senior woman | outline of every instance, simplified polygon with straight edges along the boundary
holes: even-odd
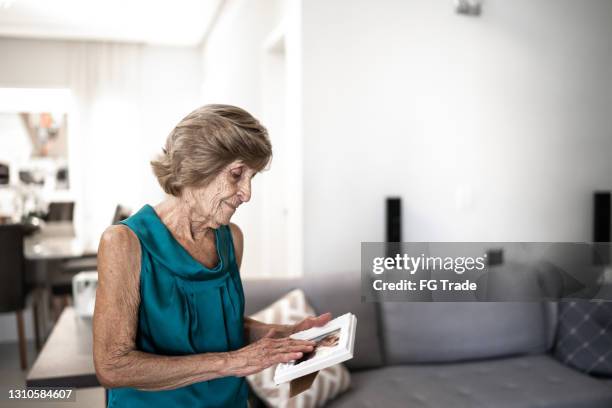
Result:
[[[244,316],[244,296],[239,272],[243,251],[243,234],[230,220],[241,204],[248,202],[251,196],[251,180],[270,160],[272,152],[266,129],[246,111],[229,105],[207,105],[192,112],[181,121],[169,135],[162,156],[151,162],[155,175],[168,197],[154,207],[147,205],[122,223],[108,228],[101,238],[98,256],[99,279],[94,318],[94,364],[100,383],[109,389],[108,407],[245,407],[247,403],[247,387],[244,377],[276,364],[298,359],[313,349],[313,342],[290,339],[289,334],[326,323],[330,318],[329,313],[305,320],[293,326],[267,325]]]

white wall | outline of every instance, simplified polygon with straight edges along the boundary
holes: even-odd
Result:
[[[2,58],[0,66],[0,87],[9,87],[39,88],[50,87],[65,87],[68,83],[68,77],[67,62],[70,42],[64,41],[47,41],[4,38],[0,38],[0,47]]]
[[[397,194],[404,199],[404,240],[412,241],[588,241],[591,237],[591,198],[594,189],[612,189],[612,115],[612,42],[612,2],[601,0],[583,2],[549,0],[485,1],[482,16],[475,18],[456,15],[450,1],[387,0],[382,2],[301,0],[300,77],[288,85],[303,90],[302,112],[303,181],[303,208],[305,272],[315,274],[358,268],[361,241],[382,241],[384,234],[384,197]],[[234,103],[260,114],[259,47],[274,18],[289,1],[279,3],[230,1],[204,52],[204,90],[207,100]],[[257,194],[252,203],[237,215],[248,236],[262,228],[257,217]],[[247,242],[247,251],[258,249],[257,242]]]
[[[384,197],[394,194],[403,197],[403,236],[405,241],[590,241],[593,189],[612,189],[612,27],[612,1],[579,2],[566,0],[487,0],[480,18],[455,15],[450,1],[363,0],[303,1],[304,181],[305,271],[309,274],[326,274],[334,271],[360,268],[360,242],[384,240]]]
[[[4,163],[11,162],[18,162],[22,163],[29,159],[32,149],[30,139],[22,120],[17,113],[8,113],[0,112],[0,128],[4,130],[0,136],[0,161]],[[18,180],[18,176],[14,176],[14,171],[10,174],[11,180]]]
[[[281,23],[284,13],[284,3],[279,0],[260,1],[228,0],[225,5],[222,13],[204,47],[201,54],[203,71],[202,96],[203,103],[225,103],[242,107],[261,120],[264,110],[262,104],[263,100],[262,89],[264,44],[269,36]],[[262,213],[265,203],[265,179],[269,175],[265,173],[254,178],[252,185],[252,197],[249,203],[240,207],[233,219],[241,228],[245,236],[245,246],[242,269],[246,275],[261,276],[270,273],[266,268],[262,254],[264,244],[261,238],[264,234],[264,227],[262,223]],[[270,137],[274,149],[278,135],[271,132]],[[282,170],[273,162],[269,172],[277,172]]]

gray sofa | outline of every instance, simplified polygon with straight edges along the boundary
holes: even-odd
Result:
[[[285,280],[244,280],[247,314],[260,310],[294,288],[301,288],[317,312],[331,311],[336,316],[350,311],[358,317],[355,358],[345,363],[352,372],[352,389],[329,404],[332,408],[359,407],[445,407],[495,407],[612,408],[612,382],[596,379],[563,365],[550,355],[557,322],[557,312],[555,303],[361,303],[359,271],[328,276],[320,275],[313,279]]]

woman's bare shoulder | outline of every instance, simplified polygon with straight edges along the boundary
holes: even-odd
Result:
[[[239,240],[241,243],[243,240],[243,235],[242,231],[238,225],[234,223],[230,223],[229,225],[231,233],[232,233],[232,238],[234,241]]]
[[[118,261],[129,264],[139,264],[140,258],[140,245],[139,240],[135,233],[128,227],[121,224],[108,226],[101,237],[98,252],[98,257],[99,261],[113,261],[114,264]]]
[[[234,249],[236,257],[237,264],[240,269],[243,252],[244,244],[244,237],[242,232],[240,228],[234,222],[229,225],[234,245]]]
[[[101,237],[100,246],[110,247],[127,248],[131,249],[135,247],[139,247],[139,240],[135,233],[128,227],[122,224],[115,225],[112,225],[106,228]]]

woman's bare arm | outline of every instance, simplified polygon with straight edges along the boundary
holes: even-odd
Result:
[[[312,342],[302,342],[286,339],[273,339],[271,335],[242,349],[231,352],[207,353],[184,356],[165,356],[142,352],[135,348],[135,340],[138,322],[140,262],[140,244],[134,233],[125,226],[120,225],[109,227],[102,236],[98,254],[98,272],[99,276],[93,325],[94,333],[94,362],[96,373],[101,384],[107,388],[130,387],[145,390],[163,390],[172,389],[203,381],[226,376],[242,376],[257,372],[274,364],[294,360],[312,348]]]

